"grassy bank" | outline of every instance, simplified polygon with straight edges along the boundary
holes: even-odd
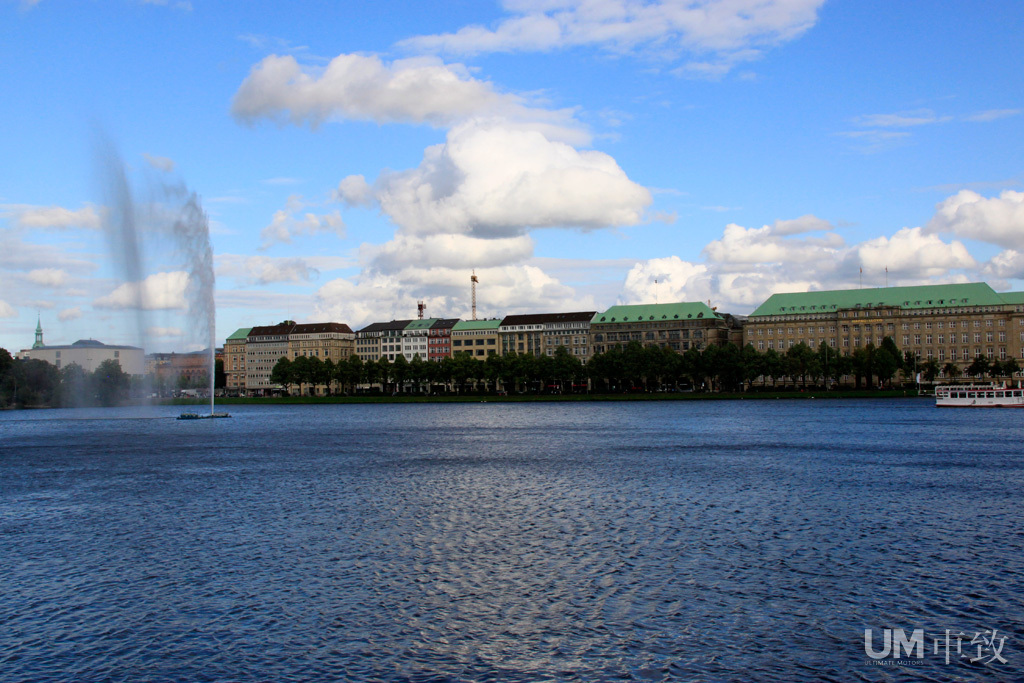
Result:
[[[418,403],[467,403],[490,402],[516,403],[537,402],[577,402],[734,400],[885,399],[915,397],[918,393],[914,390],[870,390],[812,391],[799,392],[689,393],[577,394],[553,395],[514,395],[478,394],[426,396],[420,395],[377,395],[316,397],[304,396],[261,398],[216,398],[216,405],[339,404]],[[160,402],[167,405],[208,405],[208,399],[169,399]]]

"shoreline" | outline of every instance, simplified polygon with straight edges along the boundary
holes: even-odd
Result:
[[[216,399],[216,405],[277,405],[427,403],[540,403],[595,402],[668,401],[705,401],[752,400],[873,399],[932,398],[921,395],[915,390],[872,390],[784,392],[760,392],[611,394],[518,395],[479,394],[426,396],[412,395],[327,396],[323,397],[303,396],[254,398],[230,397]],[[155,402],[159,405],[208,405],[208,399],[163,399]]]

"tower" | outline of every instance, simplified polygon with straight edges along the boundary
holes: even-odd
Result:
[[[424,314],[426,307],[424,301],[418,301],[417,305],[418,313],[418,319],[424,319]]]
[[[43,348],[45,346],[43,340],[43,331],[41,327],[41,319],[37,316],[37,327],[35,331],[35,340],[32,348],[35,349]]]
[[[472,320],[477,320],[476,303],[476,286],[478,282],[478,278],[475,274],[475,269],[473,269],[471,277],[472,299]]]

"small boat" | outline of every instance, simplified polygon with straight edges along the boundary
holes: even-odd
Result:
[[[977,408],[991,407],[1002,408],[1024,408],[1024,389],[997,383],[983,384],[942,385],[935,388],[936,407],[954,407]]]

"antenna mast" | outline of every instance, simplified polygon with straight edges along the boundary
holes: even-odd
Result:
[[[424,301],[418,301],[417,303],[418,315],[418,319],[424,319],[424,314],[426,307]]]
[[[472,299],[472,320],[477,320],[476,301],[476,286],[479,281],[478,278],[475,274],[475,269],[473,269],[471,277]]]

